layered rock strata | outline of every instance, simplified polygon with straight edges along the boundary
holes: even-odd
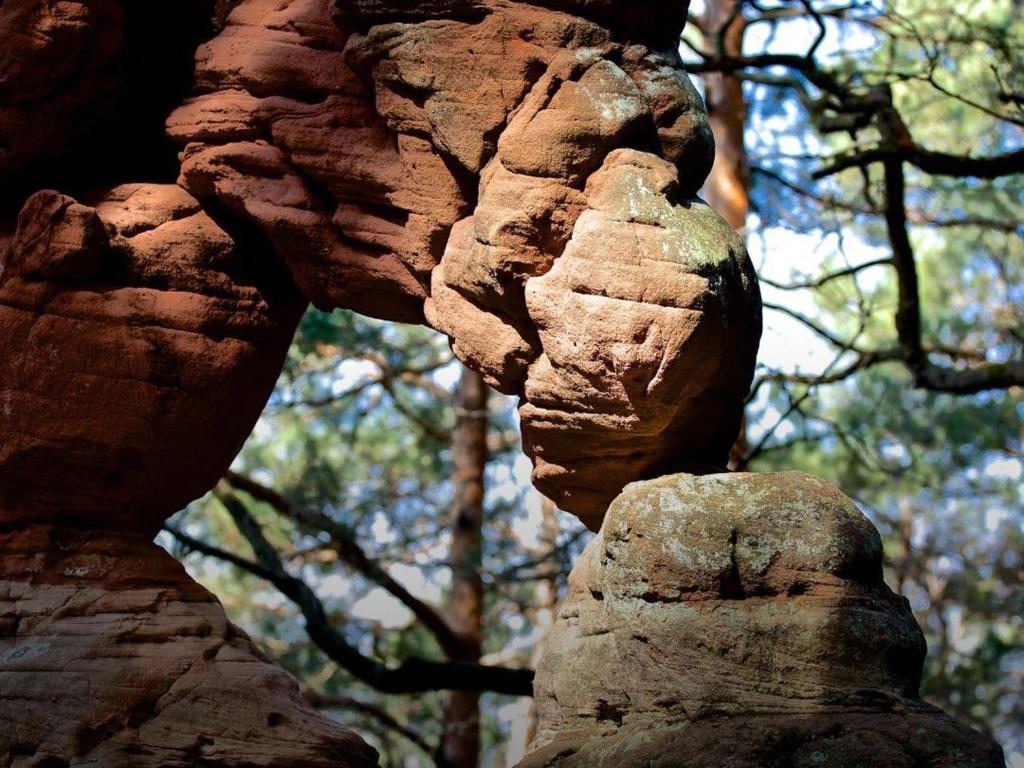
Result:
[[[776,474],[675,475],[630,485],[610,508],[602,529],[573,568],[568,596],[548,640],[535,685],[540,723],[534,750],[519,767],[560,766],[758,768],[769,766],[916,768],[923,765],[992,768],[1004,765],[1000,748],[988,738],[921,701],[918,691],[925,651],[924,639],[905,601],[883,583],[881,542],[876,530],[836,487],[800,472]]]
[[[5,725],[0,736],[0,754],[12,768],[26,766],[159,766],[165,768],[244,766],[251,768],[330,768],[377,765],[376,756],[354,733],[317,714],[301,696],[294,680],[267,660],[242,632],[230,624],[217,600],[193,581],[177,561],[145,537],[117,531],[84,531],[56,526],[35,526],[0,533],[0,579],[0,717]]]
[[[660,50],[679,30],[651,24],[655,3],[624,15],[614,4],[489,2],[397,3],[259,0],[187,4],[13,0],[0,6],[0,27],[14,36],[0,57],[0,167],[11,181],[0,201],[0,337],[6,365],[0,371],[0,546],[3,550],[3,698],[13,724],[0,742],[9,765],[145,764],[364,765],[374,758],[356,738],[314,715],[225,619],[218,606],[147,542],[167,515],[208,489],[229,464],[265,401],[306,298],[394,320],[431,322],[451,336],[456,351],[500,388],[523,397],[526,440],[542,487],[597,528],[606,503],[627,480],[675,467],[720,463],[735,428],[759,330],[756,284],[740,243],[693,195],[711,164],[710,136],[700,102],[673,53]],[[100,186],[107,178],[160,175],[151,134],[132,130],[183,83],[172,56],[158,56],[161,74],[144,94],[133,89],[146,53],[160,53],[159,14],[175,7],[183,15],[215,12],[194,69],[195,95],[167,120],[168,135],[182,146],[179,184]],[[23,202],[16,233],[7,221],[22,188],[66,179],[80,199],[42,191]],[[615,268],[601,270],[602,233],[615,244]],[[123,143],[124,153],[82,152]],[[140,122],[126,120],[128,103],[139,106]]]
[[[86,527],[129,528],[153,535],[166,517],[213,486],[241,446],[269,396],[305,302],[269,253],[244,249],[185,192],[175,185],[131,185],[116,187],[91,206],[54,192],[39,192],[28,201],[0,274],[0,323],[4,365],[0,367],[3,439],[0,443],[0,520],[6,523],[68,522]]]

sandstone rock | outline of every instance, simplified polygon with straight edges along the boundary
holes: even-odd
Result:
[[[90,206],[54,192],[39,192],[26,204],[0,276],[0,609],[0,761],[14,768],[38,766],[372,766],[376,755],[352,733],[318,714],[299,697],[295,683],[261,656],[243,634],[229,624],[219,604],[187,576],[179,564],[149,540],[166,517],[213,485],[224,472],[265,405],[305,302],[259,238],[221,228],[184,189],[171,185],[130,185],[114,188]]]
[[[295,681],[268,662],[243,633],[228,622],[218,601],[188,577],[179,563],[146,538],[128,532],[75,530],[46,526],[35,526],[0,534],[0,682],[0,756],[8,766],[159,766],[163,768],[193,768],[197,766],[247,766],[265,768],[329,768],[376,765],[376,754],[352,732],[316,713],[300,696]]]
[[[543,352],[528,370],[521,413],[524,441],[536,464],[534,480],[540,489],[596,530],[611,499],[633,478],[651,477],[681,466],[692,470],[722,468],[736,434],[760,334],[760,302],[756,282],[741,240],[702,201],[679,196],[676,169],[654,155],[617,149],[587,184],[588,209],[578,217],[570,242],[549,272],[526,283],[526,304]]]
[[[350,34],[335,25],[328,0],[294,0],[285,3],[248,0],[233,8],[222,32],[198,50],[196,76],[200,96],[170,115],[168,133],[186,147],[181,180],[200,199],[215,198],[262,229],[291,268],[300,287],[321,308],[345,306],[375,317],[414,322],[421,320],[431,270],[437,263],[450,227],[470,210],[461,182],[424,137],[416,133],[393,133],[374,109],[374,94],[345,60]]]
[[[37,0],[8,0],[0,5],[0,38],[5,42],[0,51],[0,173],[8,184],[36,164],[67,150],[72,143],[90,135],[99,128],[98,119],[116,101],[119,78],[110,75],[123,43],[124,11],[117,0],[71,0],[59,3],[42,3]],[[73,133],[66,130],[72,123],[78,129]]]
[[[212,34],[211,16],[216,0],[4,0],[0,10],[0,142],[0,221],[15,216],[28,195],[42,188],[57,187],[79,194],[102,185],[111,186],[126,180],[173,180],[176,163],[174,149],[161,130],[166,114],[186,96],[192,82],[192,57],[199,40]]]
[[[630,486],[605,516],[606,507],[627,482],[673,471],[708,472],[721,468],[736,432],[760,334],[760,299],[743,243],[695,196],[711,166],[713,143],[706,116],[674,50],[687,6],[646,0],[151,0],[0,1],[0,29],[11,41],[0,54],[0,174],[10,181],[0,202],[0,712],[0,756],[10,768],[84,765],[369,766],[376,757],[355,735],[317,715],[172,559],[148,541],[165,517],[212,486],[240,447],[270,392],[305,300],[392,320],[429,323],[450,336],[454,352],[501,390],[521,397],[522,430],[538,487],[601,533],[579,563],[537,680],[542,729],[526,766],[993,766],[1002,764],[998,746],[918,700],[923,640],[905,604],[883,585],[878,534],[836,489],[803,475],[676,475]],[[42,191],[27,201],[13,235],[8,220],[25,187],[39,188],[48,157],[83,191],[123,178],[160,178],[166,158],[147,123],[192,82],[177,54],[194,47],[208,24],[218,32],[195,53],[194,95],[167,119],[167,134],[181,147],[179,185],[135,183],[72,197]],[[101,139],[119,152],[74,152],[70,139],[91,150]],[[136,99],[143,123],[123,120]]]
[[[924,639],[904,600],[891,592],[882,580],[882,548],[877,532],[846,497],[828,483],[798,472],[767,475],[675,475],[630,485],[612,505],[599,536],[590,543],[570,576],[570,592],[548,641],[535,686],[541,721],[534,751],[520,766],[693,766],[751,768],[772,765],[897,768],[927,765],[1002,767],[1001,750],[988,737],[959,724],[919,699],[918,687],[925,650]]]
[[[574,292],[545,277],[570,243],[578,217],[587,209],[591,179],[617,147],[658,153],[678,168],[678,198],[697,190],[710,165],[712,141],[700,103],[675,54],[654,41],[683,19],[643,2],[625,14],[612,3],[577,0],[545,3],[453,0],[420,3],[313,0],[190,0],[182,16],[213,15],[220,29],[195,55],[195,96],[169,116],[167,132],[182,148],[180,182],[211,211],[263,233],[307,297],[322,308],[347,307],[372,316],[411,322],[428,321],[451,337],[455,351],[500,390],[524,397],[524,419],[532,424],[527,442],[543,490],[596,527],[606,505],[625,482],[663,470],[697,470],[723,462],[723,434],[736,427],[726,400],[750,374],[757,322],[735,323],[725,333],[749,337],[732,370],[715,381],[695,344],[680,364],[715,392],[709,418],[672,423],[660,392],[631,388],[630,437],[585,473],[587,459],[602,451],[607,429],[584,428],[571,449],[548,414],[551,399],[579,404],[594,391],[599,402],[620,402],[625,385],[613,374],[579,389],[584,370],[560,370],[551,357],[582,339],[551,320],[553,307],[583,306],[568,294],[601,294],[600,271],[591,271],[591,286]],[[69,149],[53,127],[75,123],[76,142],[103,133],[82,115],[114,119],[134,70],[131,52],[147,46],[166,3],[140,9],[117,0],[51,5],[15,0],[0,10],[0,28],[10,29],[16,43],[0,53],[7,98],[0,100],[0,169],[14,173]],[[756,314],[757,298],[744,283],[750,267],[738,252],[721,280],[739,312],[742,298]],[[82,243],[61,269],[88,271],[107,246]],[[705,238],[678,216],[665,229],[667,239]],[[617,318],[602,336],[638,332],[640,320]],[[155,82],[171,92],[178,86],[168,63]],[[673,314],[650,308],[637,314],[648,319]],[[527,283],[541,280],[532,290],[534,309],[527,307]],[[640,434],[651,450],[634,451]],[[595,420],[586,412],[570,428]],[[691,458],[707,445],[701,465]],[[659,351],[644,351],[648,367]]]
[[[536,462],[538,487],[596,529],[607,505],[626,482],[670,470],[721,468],[738,426],[739,404],[749,383],[759,334],[759,297],[743,247],[693,195],[710,169],[713,142],[699,98],[674,52],[652,42],[683,16],[653,18],[655,4],[642,3],[628,13],[607,2],[525,2],[452,0],[421,3],[339,0],[334,16],[327,0],[241,0],[226,17],[225,28],[197,53],[197,96],[169,117],[168,131],[183,147],[181,183],[201,200],[221,203],[262,230],[291,269],[301,289],[321,308],[346,307],[383,319],[428,323],[450,336],[455,353],[501,391],[522,397],[526,448]],[[634,210],[615,210],[614,196],[628,193]]]
[[[240,448],[271,391],[304,303],[269,253],[242,248],[181,189],[171,185],[129,185],[116,188],[92,207],[53,192],[39,192],[27,203],[0,279],[0,343],[4,361],[0,374],[0,523],[68,521],[91,527],[124,526],[142,532],[155,533],[163,519],[212,486]]]
[[[667,3],[662,0],[633,0],[627,4],[616,0],[540,0],[540,4],[565,10],[597,20],[616,30],[623,37],[649,42],[661,47],[675,48],[687,17],[689,2]]]

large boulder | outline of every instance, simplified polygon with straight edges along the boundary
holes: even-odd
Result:
[[[344,307],[389,320],[427,323],[449,336],[456,355],[499,390],[521,397],[525,447],[536,465],[535,484],[596,531],[610,502],[627,482],[682,470],[696,472],[723,468],[736,435],[760,335],[760,297],[743,242],[695,196],[711,167],[714,143],[703,106],[674,49],[656,41],[676,37],[685,15],[685,2],[668,14],[655,2],[632,3],[629,12],[605,1],[508,2],[504,0],[434,0],[428,3],[328,0],[240,0],[226,18],[224,30],[199,48],[194,96],[168,117],[168,132],[183,147],[181,183],[204,203],[222,205],[266,234],[306,295],[320,308]]]
[[[958,722],[920,700],[918,689],[925,652],[925,641],[904,599],[891,592],[882,579],[882,546],[876,530],[847,497],[826,482],[799,472],[774,474],[675,475],[629,485],[609,510],[601,532],[589,545],[570,576],[570,592],[550,636],[535,682],[540,724],[534,750],[519,767],[562,766],[756,768],[783,766],[847,768],[916,768],[921,765],[990,768],[1004,765],[1001,750],[990,738]]]

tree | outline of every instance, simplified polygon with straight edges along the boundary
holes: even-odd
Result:
[[[496,712],[509,695],[530,695],[533,601],[550,607],[550,597],[537,584],[562,583],[583,528],[567,519],[565,532],[553,531],[550,548],[522,547],[515,531],[525,489],[512,401],[490,396],[480,377],[453,361],[444,338],[421,328],[388,325],[343,312],[327,315],[313,311],[305,317],[272,401],[235,466],[213,493],[167,525],[178,552],[223,599],[232,616],[303,682],[308,698],[373,737],[387,764],[476,765],[479,756],[501,752]]]
[[[884,532],[892,583],[911,600],[932,648],[924,692],[947,710],[996,732],[1011,756],[1024,748],[1019,665],[1024,643],[1021,621],[1021,427],[1024,356],[1020,301],[1024,294],[1020,182],[1024,169],[1020,6],[1012,3],[834,2],[743,2],[729,9],[719,0],[710,0],[685,42],[694,72],[703,75],[711,113],[724,77],[740,79],[750,116],[744,138],[750,162],[753,218],[748,227],[751,249],[759,256],[768,331],[748,411],[749,445],[737,464],[759,470],[800,467],[835,480],[860,502]],[[715,36],[715,16],[729,19],[728,34]]]
[[[455,394],[455,425],[452,432],[452,474],[453,496],[449,524],[451,539],[449,550],[452,580],[446,615],[447,623],[462,642],[465,650],[456,658],[470,662],[478,662],[482,653],[483,631],[482,623],[484,590],[481,571],[482,563],[485,470],[488,458],[487,438],[488,388],[481,375],[464,369]],[[454,690],[449,695],[444,715],[442,752],[445,763],[457,768],[476,768],[480,750],[479,692]]]

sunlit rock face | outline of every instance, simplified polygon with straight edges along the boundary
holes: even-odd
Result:
[[[380,318],[428,323],[450,336],[455,353],[502,392],[521,396],[525,447],[535,462],[537,487],[595,529],[624,483],[669,471],[722,469],[736,432],[760,334],[760,298],[743,244],[695,195],[711,167],[713,148],[705,112],[672,47],[683,18],[652,3],[632,4],[628,13],[615,3],[484,0],[421,3],[306,0],[244,0],[231,11],[223,31],[198,50],[195,96],[168,118],[168,133],[183,146],[181,183],[201,200],[222,203],[264,231],[313,303],[323,308],[346,307]]]
[[[286,676],[266,664],[210,597],[148,541],[166,517],[213,485],[234,456],[265,403],[306,300],[397,321],[427,322],[450,336],[455,352],[501,390],[521,397],[525,445],[536,464],[536,484],[593,528],[625,482],[665,471],[719,467],[735,433],[761,327],[756,284],[742,245],[694,195],[711,167],[713,142],[702,106],[673,49],[687,9],[653,2],[458,0],[375,2],[371,0],[197,0],[147,3],[11,0],[0,4],[0,27],[10,39],[0,55],[0,169],[9,183],[0,198],[0,700],[7,708],[0,749],[7,765],[370,765],[376,758],[354,735],[309,711]],[[166,118],[166,134],[180,147],[178,183],[121,183],[168,177],[161,136],[150,131],[188,86],[194,93]],[[201,39],[192,67],[177,55]],[[38,188],[68,182],[75,197]]]
[[[674,168],[664,160],[632,150],[615,150],[587,183],[588,208],[581,214],[562,256],[547,273],[527,282],[526,307],[538,333],[540,354],[529,367],[520,411],[525,442],[535,462],[534,480],[540,489],[596,529],[609,503],[626,480],[649,477],[684,466],[694,471],[720,468],[737,432],[740,412],[760,334],[759,295],[741,240],[702,201],[681,194]]]
[[[988,738],[919,700],[918,689],[926,645],[904,599],[892,593],[882,580],[882,547],[876,530],[843,494],[826,482],[799,472],[777,474],[675,475],[629,485],[611,507],[601,530],[572,570],[569,594],[547,643],[535,685],[541,724],[533,751],[520,766],[639,767],[692,766],[754,768],[770,765],[898,768],[937,765],[992,768],[1003,765],[1001,749]]]

